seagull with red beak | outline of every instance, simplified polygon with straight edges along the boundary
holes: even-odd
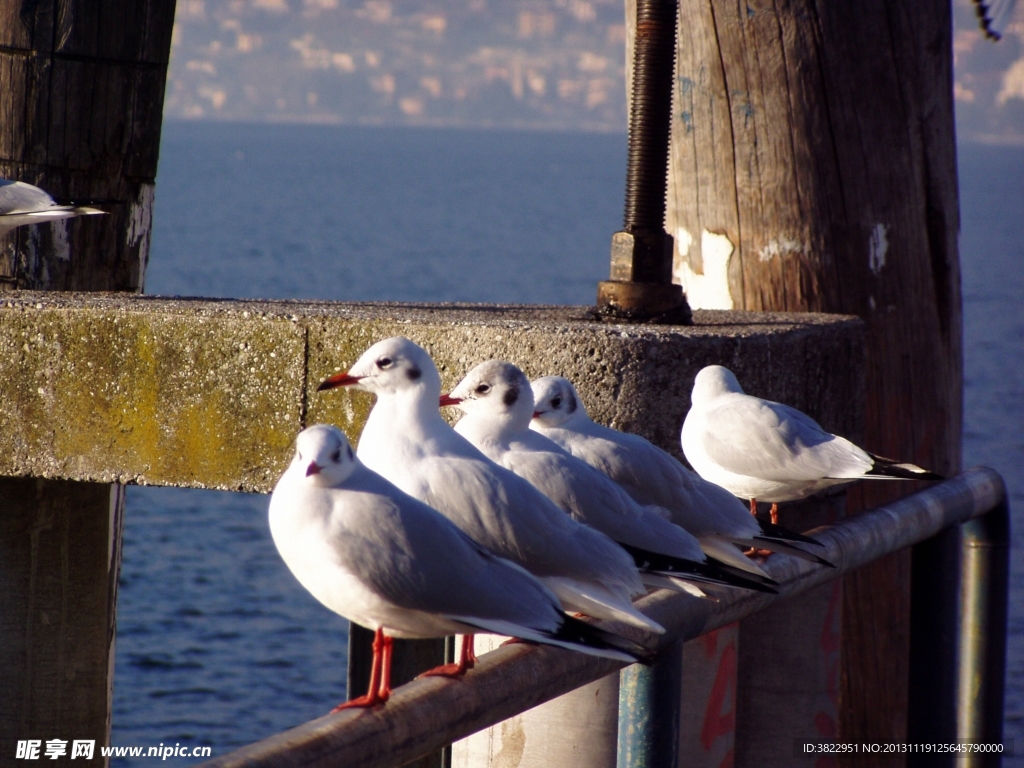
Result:
[[[479,546],[435,510],[411,497],[360,463],[341,430],[329,425],[315,425],[298,434],[294,458],[272,493],[269,512],[271,534],[284,561],[302,585],[329,609],[376,633],[368,694],[334,708],[365,707],[386,702],[390,694],[391,638],[433,638],[458,633],[492,632],[628,662],[649,658],[649,652],[634,643],[564,614],[556,597],[526,571]],[[425,675],[456,675],[472,665],[465,642],[461,662],[431,670]]]

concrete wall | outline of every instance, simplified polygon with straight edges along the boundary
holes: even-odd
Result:
[[[289,460],[291,441],[304,424],[334,422],[356,437],[372,404],[371,395],[346,391],[317,394],[314,388],[328,373],[348,367],[373,341],[403,334],[425,346],[435,358],[446,386],[453,386],[474,364],[493,357],[511,360],[533,377],[558,373],[574,380],[594,419],[643,435],[679,455],[678,436],[695,373],[709,362],[730,365],[750,392],[782,400],[808,411],[830,429],[854,436],[860,433],[861,325],[856,319],[823,315],[701,311],[694,327],[619,326],[591,321],[583,307],[496,307],[191,300],[100,294],[11,292],[0,297],[0,476],[26,476],[268,492]]]

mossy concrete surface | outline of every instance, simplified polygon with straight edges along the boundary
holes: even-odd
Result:
[[[857,438],[862,430],[863,370],[862,323],[854,318],[828,315],[697,311],[693,327],[615,325],[593,321],[584,307],[371,304],[174,299],[117,294],[9,292],[0,295],[0,475],[213,488],[268,492],[289,460],[293,437],[306,424],[331,421],[356,439],[372,403],[371,395],[343,390],[316,394],[316,385],[330,373],[347,368],[374,342],[392,335],[405,335],[430,350],[449,389],[475,364],[494,357],[518,364],[531,377],[558,373],[574,380],[593,418],[619,428],[640,433],[679,455],[678,437],[694,375],[702,366],[716,362],[731,367],[749,392],[792,404],[818,418],[827,428]]]

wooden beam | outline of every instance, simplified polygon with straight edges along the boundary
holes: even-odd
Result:
[[[940,0],[898,5],[881,0],[820,3],[804,0],[783,4],[739,4],[723,0],[682,0],[667,228],[677,242],[676,271],[693,307],[850,313],[867,322],[866,419],[861,443],[872,452],[911,461],[948,475],[960,468],[962,377],[960,287],[957,240],[959,222],[952,89],[952,32],[950,3]],[[905,551],[847,579],[843,607],[841,740],[907,741],[911,554]],[[899,490],[876,483],[850,493],[850,511],[882,503]],[[926,676],[952,686],[948,657]],[[955,605],[955,590],[943,599]]]

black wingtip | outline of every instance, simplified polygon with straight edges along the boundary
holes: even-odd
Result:
[[[773,579],[736,568],[708,555],[707,561],[704,565],[710,577],[733,586],[771,594],[779,594],[774,587],[778,587],[779,583]]]
[[[564,615],[564,620],[555,633],[551,635],[552,639],[602,650],[614,650],[626,654],[641,664],[651,664],[656,657],[656,653],[628,639],[568,615]]]
[[[872,454],[868,454],[875,464],[865,477],[880,477],[934,482],[947,480],[944,476],[924,469],[908,462],[900,462]]]
[[[781,542],[790,542],[807,544],[821,547],[825,545],[812,538],[785,528],[767,521],[762,522],[758,520],[763,536],[754,537],[758,540],[777,540]]]
[[[987,38],[997,42],[1002,38],[1001,33],[994,28],[994,19],[989,15],[990,9],[990,5],[982,0],[974,0],[975,8],[975,13],[979,20],[979,25]]]
[[[619,542],[622,547],[631,555],[638,570],[666,576],[706,583],[737,587],[774,594],[778,594],[770,585],[778,585],[772,580],[730,568],[720,561],[705,556],[705,563],[653,552]]]

